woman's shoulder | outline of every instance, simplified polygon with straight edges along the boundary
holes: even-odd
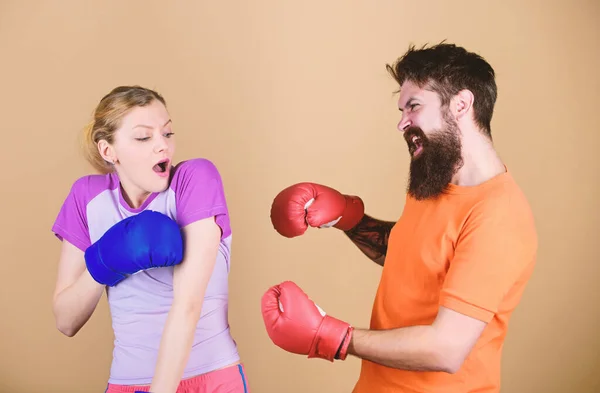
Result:
[[[184,174],[189,173],[193,173],[197,172],[209,174],[218,174],[219,172],[217,167],[213,161],[207,158],[201,157],[184,160],[175,165],[174,168],[175,176],[179,173]]]
[[[105,207],[111,203],[106,203],[107,199],[102,197],[108,192],[114,191],[118,185],[118,178],[112,174],[103,175],[95,174],[80,177],[75,180],[59,211],[52,229],[55,234],[61,239],[65,239],[78,247],[83,251],[91,244],[90,235],[90,225],[88,219],[89,212],[92,211],[94,216],[101,216],[106,214]]]
[[[210,159],[204,158],[195,158],[179,162],[174,168],[174,173],[172,178],[170,187],[174,195],[174,199],[177,210],[178,221],[182,226],[186,225],[194,220],[207,217],[209,215],[219,215],[223,221],[224,217],[227,213],[227,205],[223,183],[219,171],[214,163]]]
[[[105,191],[114,191],[118,186],[118,180],[114,174],[110,173],[108,174],[91,174],[82,176],[78,178],[72,183],[70,193],[72,196],[81,201],[89,202]]]
[[[180,162],[173,167],[173,173],[171,183],[171,188],[176,189],[180,188],[180,186],[185,186],[191,183],[201,183],[214,182],[221,183],[221,175],[218,168],[213,161],[207,158],[200,157],[185,160]]]

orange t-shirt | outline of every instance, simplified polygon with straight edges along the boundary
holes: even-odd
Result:
[[[502,349],[510,316],[518,304],[535,264],[537,249],[537,235],[533,216],[528,202],[508,171],[476,186],[464,187],[453,185],[436,201],[418,201],[408,196],[403,213],[390,234],[387,253],[372,312],[371,329],[377,330],[430,324],[435,320],[439,307],[443,306],[488,323],[477,343],[459,371],[454,374],[393,369],[363,359],[360,375],[353,393],[466,393],[470,392],[487,393],[500,392],[500,370]]]

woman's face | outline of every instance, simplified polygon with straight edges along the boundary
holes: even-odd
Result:
[[[120,127],[115,134],[113,145],[105,144],[103,153],[109,157],[109,161],[114,161],[116,170],[119,175],[122,185],[130,200],[136,206],[142,203],[149,193],[163,191],[168,187],[170,171],[175,150],[175,141],[173,136],[171,120],[166,108],[159,100],[155,100],[150,104],[144,107],[137,107],[133,109],[122,119]]]

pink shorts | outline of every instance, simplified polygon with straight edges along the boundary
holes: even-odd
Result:
[[[239,364],[221,369],[194,377],[182,380],[176,392],[179,393],[250,393],[243,365]],[[132,393],[136,391],[149,392],[150,386],[123,385],[111,384],[109,383],[105,393]]]

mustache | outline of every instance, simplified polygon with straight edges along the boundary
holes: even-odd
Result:
[[[412,144],[412,139],[415,135],[416,136],[421,139],[422,143],[426,143],[427,139],[427,138],[424,132],[420,127],[413,126],[408,128],[404,131],[403,136],[405,140],[408,144]]]
[[[413,156],[417,150],[421,149],[421,151],[428,148],[430,144],[430,140],[425,134],[423,130],[419,127],[410,127],[404,131],[403,136],[407,144],[410,156]]]

